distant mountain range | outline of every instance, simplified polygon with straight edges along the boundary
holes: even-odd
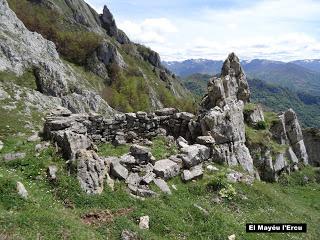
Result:
[[[301,92],[293,91],[287,88],[282,87],[276,84],[268,83],[260,80],[248,78],[248,82],[251,90],[252,95],[251,97],[253,101],[263,104],[267,108],[274,111],[278,112],[287,110],[289,108],[293,108],[297,113],[304,127],[320,127],[320,96],[315,96],[311,95]],[[181,79],[185,86],[192,92],[200,98],[207,92],[207,84],[209,80],[212,76],[207,74],[201,74],[197,73]]]
[[[300,60],[286,63],[286,62],[266,60],[262,59],[255,59],[250,61],[246,60],[242,61],[241,63],[248,77],[259,79],[268,83],[273,83],[283,87],[288,88],[294,91],[302,91],[312,95],[320,96],[320,60]],[[192,59],[180,62],[175,61],[169,62],[162,62],[166,67],[176,74],[184,78],[190,75],[198,73],[213,75],[220,73],[223,61],[202,59]]]
[[[196,59],[191,59],[183,61],[162,61],[163,65],[167,67],[178,75],[184,77],[196,73],[208,74],[213,75],[219,73],[221,69],[223,62],[222,60],[197,59]],[[246,60],[240,61],[244,68],[250,71],[254,67],[258,67],[271,65],[274,66],[283,66],[287,64],[294,64],[314,72],[320,73],[320,59],[312,59],[300,60],[292,61],[287,63],[285,62],[269,60],[261,59],[255,59],[251,60]]]

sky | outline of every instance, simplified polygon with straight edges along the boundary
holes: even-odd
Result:
[[[320,0],[185,0],[85,0],[101,14],[104,4],[108,7],[113,14],[119,28],[125,31],[131,40],[145,45],[160,53],[161,59],[167,61],[204,58],[220,60],[225,59],[229,52],[234,52],[242,59],[248,60],[256,58],[265,59],[287,61],[302,59],[320,59]]]

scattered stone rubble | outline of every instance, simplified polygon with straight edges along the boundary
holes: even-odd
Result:
[[[65,109],[54,110],[46,119],[44,130],[45,138],[56,143],[71,166],[77,173],[78,178],[84,191],[90,194],[100,194],[103,190],[104,179],[107,179],[108,184],[112,189],[114,184],[113,179],[125,181],[131,194],[138,197],[144,197],[157,196],[156,192],[150,190],[149,186],[152,182],[164,193],[171,194],[170,188],[165,181],[180,175],[183,181],[190,181],[202,177],[204,165],[208,162],[215,162],[234,166],[239,165],[251,175],[264,180],[275,180],[282,171],[293,168],[297,163],[308,164],[308,156],[305,148],[301,129],[295,113],[290,110],[279,116],[279,121],[273,124],[271,131],[274,139],[280,144],[288,147],[286,152],[277,156],[273,159],[268,149],[258,149],[261,151],[260,158],[252,158],[251,153],[253,146],[249,150],[246,144],[245,127],[245,119],[248,124],[254,125],[264,120],[263,113],[260,107],[252,110],[244,117],[244,103],[250,102],[250,92],[245,75],[240,65],[239,60],[234,54],[230,54],[223,66],[221,77],[211,79],[208,85],[208,94],[203,98],[200,113],[196,116],[190,113],[180,112],[173,108],[158,109],[155,113],[138,112],[134,113],[120,113],[109,119],[97,114],[73,114]],[[149,148],[141,145],[141,143],[148,143],[158,135],[165,136],[180,148],[180,153],[169,158],[156,161]],[[120,157],[113,157],[103,158],[98,156],[96,144],[111,142],[115,145],[131,144],[130,152]],[[243,181],[244,177],[230,172],[228,177],[234,182]],[[217,171],[213,167],[207,171]],[[253,178],[244,180],[252,182]]]

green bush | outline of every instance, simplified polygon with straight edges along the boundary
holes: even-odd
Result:
[[[72,62],[83,66],[86,62],[86,60],[102,42],[102,37],[94,33],[78,31],[79,32],[57,32],[57,36],[56,39],[51,39],[56,43],[58,52],[62,54],[64,58]]]
[[[256,129],[263,130],[267,129],[267,123],[264,121],[260,121],[258,122],[256,127],[258,128]]]
[[[149,89],[144,79],[139,77],[133,76],[119,72],[117,75],[117,81],[112,82],[111,86],[109,86],[104,89],[102,94],[104,99],[106,99],[110,106],[114,108],[119,111],[125,112],[142,111],[146,111],[150,109]]]

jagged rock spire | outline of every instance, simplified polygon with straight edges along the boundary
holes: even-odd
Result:
[[[222,68],[221,76],[225,77],[225,76],[229,75],[230,76],[234,76],[237,78],[241,77],[245,74],[241,66],[239,58],[233,53],[234,52],[230,53],[228,57],[225,61]]]
[[[100,16],[101,23],[102,27],[106,30],[108,35],[112,37],[115,37],[117,41],[121,44],[126,44],[130,43],[130,41],[126,34],[117,27],[116,22],[112,14],[106,5],[105,4],[103,11],[103,12]]]
[[[239,58],[232,52],[225,61],[222,68],[221,77],[214,77],[209,81],[208,86],[208,93],[203,100],[202,104],[201,104],[204,109],[208,109],[212,108],[216,106],[222,107],[228,103],[228,102],[236,100],[236,101],[241,100],[245,103],[250,101],[250,92],[246,76],[241,66]]]
[[[101,16],[102,23],[104,28],[106,29],[109,35],[113,36],[117,36],[118,32],[118,31],[115,20],[112,14],[106,5],[104,5],[103,12],[103,14]]]

